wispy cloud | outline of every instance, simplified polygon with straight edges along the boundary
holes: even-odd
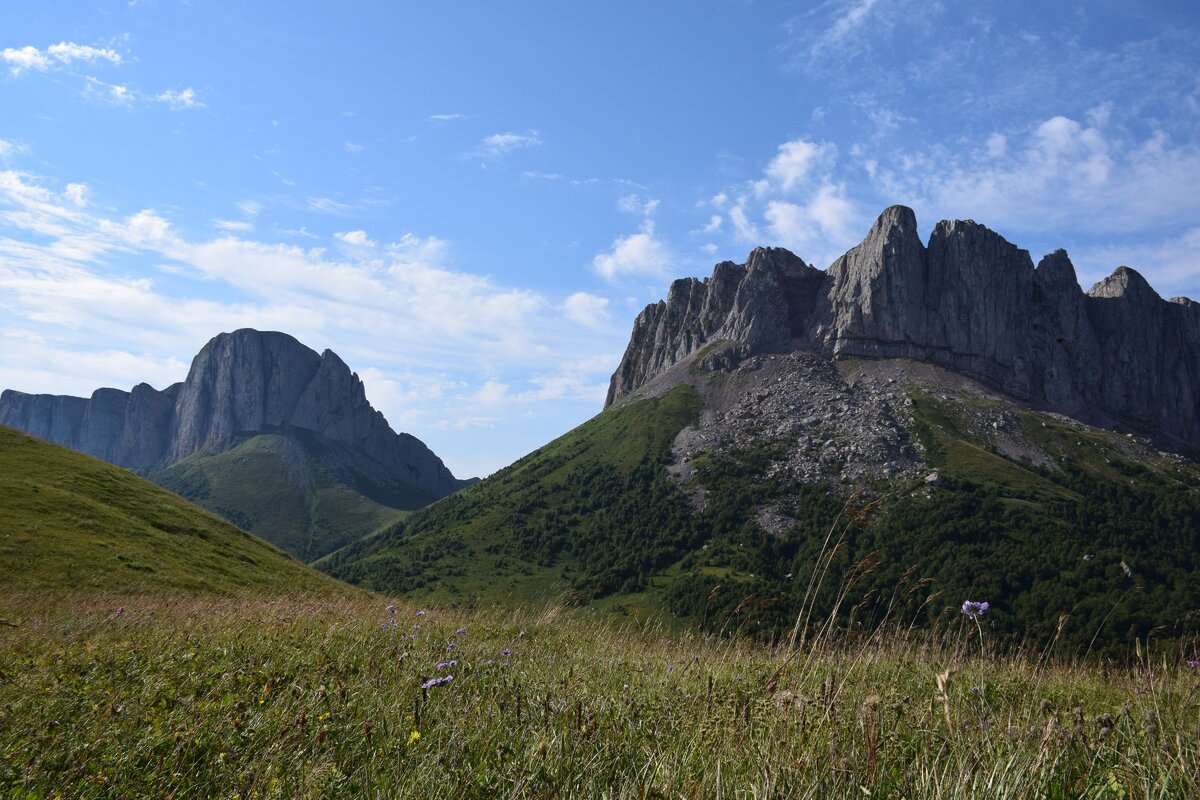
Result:
[[[462,120],[467,118],[465,114],[453,113],[451,114],[438,114],[430,115],[427,119],[432,122],[445,123]]]
[[[591,329],[598,329],[603,327],[611,321],[611,315],[608,309],[609,299],[586,292],[576,292],[567,297],[563,303],[563,311],[567,318]]]
[[[499,159],[517,150],[533,148],[542,145],[542,140],[537,130],[530,130],[522,134],[508,132],[495,134],[485,137],[481,142],[470,154],[475,157],[489,159]]]
[[[173,110],[181,110],[201,108],[206,107],[197,97],[193,88],[189,87],[179,91],[173,90],[167,90],[153,96],[154,101],[167,104]]]

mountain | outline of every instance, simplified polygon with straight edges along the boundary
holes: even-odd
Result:
[[[132,592],[153,591],[218,593],[314,591],[340,593],[346,588],[305,566],[273,546],[125,470],[0,425],[0,587],[4,592]]]
[[[455,602],[525,601],[549,594],[635,613],[668,612],[712,629],[787,634],[801,612],[851,630],[886,619],[922,625],[954,624],[965,599],[990,601],[989,627],[1006,641],[1078,651],[1127,645],[1129,635],[1185,635],[1200,623],[1200,467],[1191,459],[1200,363],[1194,303],[1162,300],[1132,270],[1122,269],[1084,295],[1061,250],[1033,266],[1027,254],[973,222],[939,222],[926,246],[916,238],[913,212],[896,206],[885,211],[863,242],[822,272],[782,249],[756,249],[744,264],[718,263],[710,279],[675,281],[667,299],[640,313],[602,414],[484,481],[323,559],[316,566],[362,586]]]
[[[0,394],[0,423],[144,474],[304,559],[315,558],[465,485],[418,438],[392,430],[381,413],[370,407],[361,379],[330,349],[319,355],[287,334],[244,329],[216,336],[194,358],[186,380],[160,391],[141,383],[130,392],[98,388],[89,398],[25,394],[11,389]]]
[[[915,214],[908,208],[893,205],[879,217],[865,240],[821,272],[783,249],[755,249],[745,264],[719,263],[708,280],[675,280],[665,301],[647,307],[636,320],[630,344],[610,384],[609,405],[709,343],[723,340],[738,343],[729,356],[803,349],[828,359],[909,359],[936,365],[975,379],[1031,405],[1107,425],[1118,421],[1166,434],[1192,446],[1200,446],[1200,305],[1184,297],[1163,301],[1137,272],[1124,266],[1083,294],[1068,256],[1061,249],[1043,258],[1035,268],[1028,254],[974,221],[939,221],[925,246],[917,236]]]

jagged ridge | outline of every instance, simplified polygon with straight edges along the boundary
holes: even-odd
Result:
[[[934,364],[974,377],[1032,405],[1103,423],[1117,420],[1142,425],[1193,445],[1200,445],[1200,306],[1185,297],[1164,301],[1136,271],[1123,266],[1084,294],[1065,250],[1054,251],[1034,267],[1029,254],[973,220],[938,222],[926,245],[919,240],[913,210],[894,205],[883,212],[863,241],[821,272],[782,248],[757,248],[742,266],[723,261],[706,280],[684,279],[673,282],[667,300],[646,307],[635,322],[629,345],[611,381],[606,406],[614,403],[682,359],[719,339],[738,344],[723,351],[734,356],[802,348],[830,358],[908,358]]]

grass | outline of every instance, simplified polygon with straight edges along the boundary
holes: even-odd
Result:
[[[347,591],[344,587],[308,568],[272,546],[128,471],[0,426],[0,591],[29,590],[56,592],[142,588],[149,591],[218,592],[322,590]]]
[[[899,632],[836,645],[822,639],[798,654],[741,641],[668,634],[655,626],[572,619],[551,605],[541,610],[419,611],[406,605],[389,615],[382,598],[219,598],[95,595],[58,600],[10,593],[0,600],[0,726],[0,786],[10,798],[203,797],[279,798],[400,797],[716,798],[725,797],[1145,798],[1196,797],[1199,672],[1144,650],[1127,666],[1052,664],[989,653],[986,616],[979,631],[967,621],[943,643]],[[453,682],[422,689],[428,679],[450,675]]]

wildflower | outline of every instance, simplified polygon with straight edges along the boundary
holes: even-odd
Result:
[[[518,638],[523,638],[527,635],[525,630],[521,630],[518,635]]]
[[[397,612],[397,607],[393,604],[389,604],[386,608],[387,613],[394,616]]]
[[[427,689],[451,683],[454,679],[454,675],[447,675],[428,679],[422,683],[421,688],[423,689]]]
[[[982,690],[979,686],[974,686],[970,688],[970,692],[973,694],[978,695],[980,694]]]
[[[502,650],[500,654],[501,656],[506,658],[511,656],[511,652],[510,648],[506,646]]]
[[[1124,573],[1128,577],[1133,577],[1133,572],[1131,568],[1126,561],[1122,560],[1121,563],[1121,567]]]
[[[467,631],[463,628],[459,627],[456,631],[456,635],[463,636],[461,635],[466,635]]]
[[[119,607],[116,612],[116,616],[120,617],[124,615],[125,611],[124,607]]]
[[[449,653],[449,651],[453,651],[456,647],[457,646],[455,642],[451,642],[447,644],[446,649]]]
[[[410,734],[407,741],[407,746],[410,746],[417,742],[421,737],[420,732],[414,729]]]
[[[990,606],[987,601],[974,601],[968,600],[963,602],[961,609],[962,613],[973,620],[977,620],[981,616],[986,613]]]
[[[424,610],[418,610],[416,613],[417,616],[422,616],[426,615],[426,611]]]
[[[1200,667],[1200,660],[1194,659],[1189,659],[1185,661],[1186,666],[1190,669],[1195,670]]]
[[[438,663],[435,667],[435,671],[440,671],[444,669],[449,668],[456,666],[458,662],[455,658],[451,660]]]
[[[674,672],[675,668],[674,664],[668,664],[667,667],[667,672],[668,674],[672,674]]]

